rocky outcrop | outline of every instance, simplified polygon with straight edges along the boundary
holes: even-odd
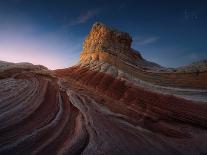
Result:
[[[0,155],[6,155],[19,154],[24,155],[33,154],[64,155],[68,154],[99,155],[105,154],[109,155],[126,154],[130,154],[159,155],[163,154],[172,155],[186,154],[191,155],[207,153],[207,93],[206,89],[189,89],[170,87],[170,83],[174,80],[171,86],[183,86],[184,84],[194,88],[202,85],[204,82],[198,83],[197,78],[203,78],[199,73],[196,78],[193,72],[191,76],[197,80],[189,85],[192,78],[186,83],[182,83],[182,79],[179,79],[176,74],[171,71],[163,73],[160,66],[157,66],[143,59],[140,54],[131,49],[131,38],[128,34],[109,28],[102,24],[96,23],[93,27],[91,32],[85,41],[84,47],[81,56],[80,63],[73,67],[52,71],[42,66],[38,65],[37,66],[27,63],[14,64],[0,61]],[[166,85],[169,87],[157,86],[155,83]],[[186,80],[186,74],[182,72],[182,77]]]
[[[113,64],[114,64],[118,63],[118,59],[124,60],[124,61],[135,64],[137,60],[141,60],[142,58],[139,52],[136,51],[131,48],[132,39],[131,36],[130,37],[128,33],[118,31],[118,30],[111,28],[110,28],[103,24],[98,22],[93,25],[93,26],[91,31],[84,41],[83,50],[80,57],[80,62],[83,63],[89,61],[91,62],[96,61],[109,62]],[[116,60],[113,58],[118,58],[116,62],[115,63]]]
[[[155,63],[147,61],[143,58],[139,52],[131,48],[132,39],[128,34],[124,32],[120,32],[101,23],[95,23],[92,28],[91,31],[84,41],[83,50],[80,56],[80,60],[79,67],[87,67],[93,70],[104,72],[106,71],[115,77],[121,77],[126,79],[130,81],[138,79],[144,81],[149,82],[156,85],[165,86],[177,87],[184,88],[194,88],[207,89],[207,80],[202,80],[207,78],[207,67],[196,65],[192,67],[186,67],[182,68],[172,69],[165,68]]]

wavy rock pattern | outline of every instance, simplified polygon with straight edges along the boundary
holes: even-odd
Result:
[[[62,85],[66,87],[76,85],[74,90],[74,88],[67,90],[73,104],[84,113],[85,120],[87,121],[87,127],[89,134],[93,138],[89,140],[90,148],[86,148],[83,153],[90,154],[197,154],[206,152],[206,148],[207,144],[205,139],[207,135],[206,129],[207,113],[207,104],[199,102],[194,102],[175,97],[170,95],[166,95],[149,91],[133,85],[122,79],[115,78],[111,75],[102,72],[92,71],[88,68],[76,67],[56,71],[57,74],[65,79]],[[93,150],[99,148],[94,152]]]
[[[7,78],[0,80],[0,123],[0,154],[47,154],[61,154],[72,152],[74,153],[81,152],[81,147],[83,147],[87,141],[88,137],[83,120],[82,115],[78,109],[72,105],[65,91],[60,89],[57,80],[51,77],[45,77],[36,73],[27,72],[18,74],[14,77]],[[77,149],[73,149],[74,145],[78,145]]]
[[[13,74],[9,72],[8,77],[0,80],[0,123],[0,154],[61,154],[144,154],[197,154],[206,152],[207,145],[206,141],[207,135],[206,129],[207,125],[207,105],[203,103],[189,101],[171,96],[159,94],[144,90],[139,87],[131,85],[122,79],[115,78],[109,74],[98,72],[94,72],[80,68],[70,68],[70,69],[55,71],[59,77],[55,77],[52,73],[34,70],[26,71]]]

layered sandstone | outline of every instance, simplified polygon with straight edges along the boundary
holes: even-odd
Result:
[[[192,155],[206,152],[207,145],[206,141],[207,135],[206,129],[207,125],[207,105],[198,101],[191,101],[164,94],[152,92],[128,83],[124,80],[115,78],[109,74],[88,70],[90,69],[75,67],[55,71],[55,76],[52,71],[47,70],[30,66],[28,70],[14,65],[12,71],[11,68],[2,71],[8,75],[0,79],[0,118],[1,122],[0,129],[0,154],[4,155],[11,154],[19,154],[23,155],[34,154],[49,154],[53,155],[76,154],[85,154],[89,155],[94,154],[110,154],[114,155],[119,154],[145,154],[149,155],[154,154],[187,154]]]
[[[80,63],[72,67],[53,71],[49,70],[42,66],[37,66],[27,63],[14,64],[0,61],[0,155],[10,155],[17,154],[26,155],[31,154],[36,155],[74,155],[78,154],[89,155],[115,155],[119,154],[126,155],[128,154],[133,155],[139,154],[148,155],[182,155],[207,154],[207,89],[195,89],[195,88],[205,84],[206,79],[199,71],[199,76],[194,71],[187,74],[182,70],[179,76],[175,73],[145,60],[135,51],[130,47],[132,40],[129,35],[107,27],[102,24],[96,23],[93,27],[91,32],[85,41],[81,58]],[[176,88],[179,86],[183,86],[184,84],[194,89]],[[199,83],[198,77],[203,80]],[[189,82],[183,83],[184,79]],[[195,78],[194,82],[190,81]],[[159,86],[165,85],[169,87]]]

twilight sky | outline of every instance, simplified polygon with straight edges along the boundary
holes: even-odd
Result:
[[[0,60],[15,62],[30,62],[36,64],[41,64],[51,69],[62,68],[70,66],[77,62],[82,48],[82,43],[89,31],[92,25],[96,21],[100,21],[108,25],[129,33],[133,38],[133,48],[141,52],[144,58],[168,67],[175,67],[203,59],[207,59],[207,2],[204,0],[174,0],[170,1],[162,0],[145,0],[141,1],[137,0],[106,0],[102,1],[94,0],[16,0],[0,0]]]

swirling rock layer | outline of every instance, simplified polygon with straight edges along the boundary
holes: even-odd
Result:
[[[207,152],[207,134],[206,130],[207,126],[207,105],[201,102],[194,102],[172,96],[152,92],[133,85],[122,79],[115,78],[109,74],[93,71],[79,67],[75,67],[56,71],[56,76],[51,72],[47,72],[34,70],[18,72],[13,72],[9,71],[6,78],[0,79],[0,121],[0,154],[61,154],[159,154],[197,154]]]
[[[147,90],[143,90],[141,87],[135,86],[122,79],[115,78],[109,74],[90,70],[89,68],[76,67],[60,70],[55,73],[64,78],[63,85],[65,87],[72,86],[72,91],[70,88],[68,92],[73,104],[84,113],[84,116],[87,123],[87,127],[90,136],[89,141],[89,145],[85,149],[83,153],[88,154],[194,154],[205,153],[207,144],[205,139],[207,135],[206,129],[207,109],[207,104],[200,102],[195,102],[175,97],[175,96],[156,93]]]
[[[71,103],[68,96],[65,91],[60,89],[58,83],[57,79],[48,74],[47,76],[38,74],[38,73],[31,71],[22,73],[16,73],[15,77],[10,71],[10,77],[6,78],[0,80],[0,123],[0,154],[49,154],[58,154],[71,153],[78,154],[87,143],[88,139],[88,134],[86,131],[82,115],[78,109]],[[76,144],[79,147],[74,148]]]
[[[115,78],[111,75],[102,72],[92,71],[90,69],[77,67],[60,70],[55,71],[56,77],[53,72],[40,70],[32,69],[28,71],[24,69],[4,71],[5,78],[0,80],[0,146],[0,154],[62,154],[163,154],[197,154],[207,152],[207,141],[206,143],[207,134],[206,130],[207,124],[207,105],[201,102],[194,102],[172,96],[152,92],[133,85],[122,79]]]

